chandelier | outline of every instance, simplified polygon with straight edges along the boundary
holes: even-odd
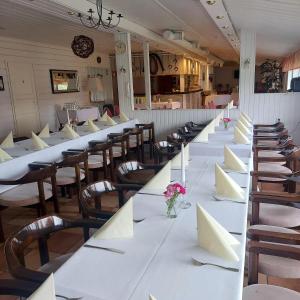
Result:
[[[108,29],[113,28],[118,26],[123,15],[119,13],[120,14],[117,14],[112,10],[103,7],[103,5],[102,0],[96,0],[96,4],[97,12],[90,8],[87,12],[89,16],[85,16],[81,13],[76,14],[80,19],[81,23],[86,27],[91,28],[98,28],[101,26],[106,29]],[[104,11],[105,13],[106,16],[104,16]]]

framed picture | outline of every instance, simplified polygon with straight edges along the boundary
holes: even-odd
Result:
[[[51,83],[52,91],[53,94],[65,93],[80,92],[79,85],[78,71],[74,70],[55,70],[51,69],[50,72]]]
[[[0,91],[4,91],[5,90],[4,85],[4,83],[3,76],[0,76]]]

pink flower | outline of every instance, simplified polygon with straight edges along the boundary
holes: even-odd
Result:
[[[183,196],[186,192],[186,189],[181,185],[179,183],[175,183],[167,186],[166,191],[164,193],[165,197],[168,199],[172,198],[175,194],[175,193],[179,194],[183,194]]]

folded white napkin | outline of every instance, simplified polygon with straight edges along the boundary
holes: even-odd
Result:
[[[129,121],[129,119],[126,114],[125,114],[122,112],[121,111],[119,116],[121,121],[121,122],[125,122]]]
[[[150,300],[156,300],[156,298],[150,294],[149,299]]]
[[[229,105],[229,109],[232,109],[234,106],[233,100],[231,100],[228,105]]]
[[[240,144],[250,144],[250,141],[247,136],[244,135],[238,127],[235,127],[234,132],[234,139],[235,143]]]
[[[245,202],[245,193],[243,189],[227,174],[223,171],[221,167],[216,163],[215,168],[215,179],[216,193],[216,197],[220,198],[224,198],[232,200],[239,202]]]
[[[212,134],[215,133],[215,128],[216,124],[215,123],[215,119],[213,119],[207,126],[207,128],[208,134]]]
[[[239,261],[239,258],[232,247],[240,244],[238,240],[237,240],[225,229],[207,212],[197,203],[197,222],[198,238],[198,242],[200,247],[217,256],[227,260],[234,261]]]
[[[252,120],[251,119],[246,113],[242,112],[241,115],[250,123],[252,123]]]
[[[251,134],[251,131],[239,120],[236,124],[237,128],[238,127],[242,133],[246,135]]]
[[[34,149],[37,150],[41,150],[49,147],[42,139],[33,132],[32,133],[32,144]]]
[[[106,124],[112,126],[117,125],[117,124],[111,117],[107,116]]]
[[[181,152],[177,155],[171,160],[172,168],[181,168]],[[187,144],[184,148],[184,156],[185,166],[187,167],[189,164],[189,144]]]
[[[47,123],[44,128],[42,130],[38,136],[41,138],[48,138],[50,137],[50,133],[49,126]]]
[[[133,201],[131,197],[125,204],[125,205],[118,210],[99,230],[95,232],[96,233],[92,236],[96,239],[104,240],[113,239],[117,239],[132,238],[134,234],[133,229]]]
[[[239,121],[240,121],[248,128],[252,128],[251,122],[250,124],[247,119],[242,115],[241,115],[239,119]]]
[[[13,148],[15,146],[14,144],[12,130],[8,135],[3,141],[0,146],[1,148],[5,149],[9,148]]]
[[[55,287],[53,273],[39,286],[39,288],[26,300],[56,300],[55,291]]]
[[[13,159],[9,154],[0,148],[0,162],[5,162],[5,161]]]
[[[170,184],[171,178],[171,162],[168,162],[143,188],[148,190],[150,189],[154,189],[165,190],[166,187]]]
[[[88,121],[88,131],[92,132],[96,132],[100,130],[98,126],[96,126],[92,120],[88,120],[87,123]]]
[[[65,138],[70,139],[75,139],[79,137],[79,135],[73,130],[69,124],[66,124],[63,129],[64,134]]]
[[[106,122],[107,120],[108,115],[106,111],[100,119],[100,121]]]
[[[245,172],[247,171],[247,167],[243,161],[237,157],[230,148],[225,145],[224,148],[224,162],[225,168],[236,171],[241,172]]]
[[[206,143],[208,142],[208,132],[209,134],[208,130],[207,125],[195,138],[193,141],[195,142],[199,142]]]

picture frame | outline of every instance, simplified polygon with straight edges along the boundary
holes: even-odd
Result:
[[[50,74],[52,93],[54,94],[69,93],[80,92],[79,83],[78,71],[76,70],[64,70],[50,69]]]
[[[0,76],[0,91],[4,91],[5,89],[4,85],[4,81],[3,76]]]

